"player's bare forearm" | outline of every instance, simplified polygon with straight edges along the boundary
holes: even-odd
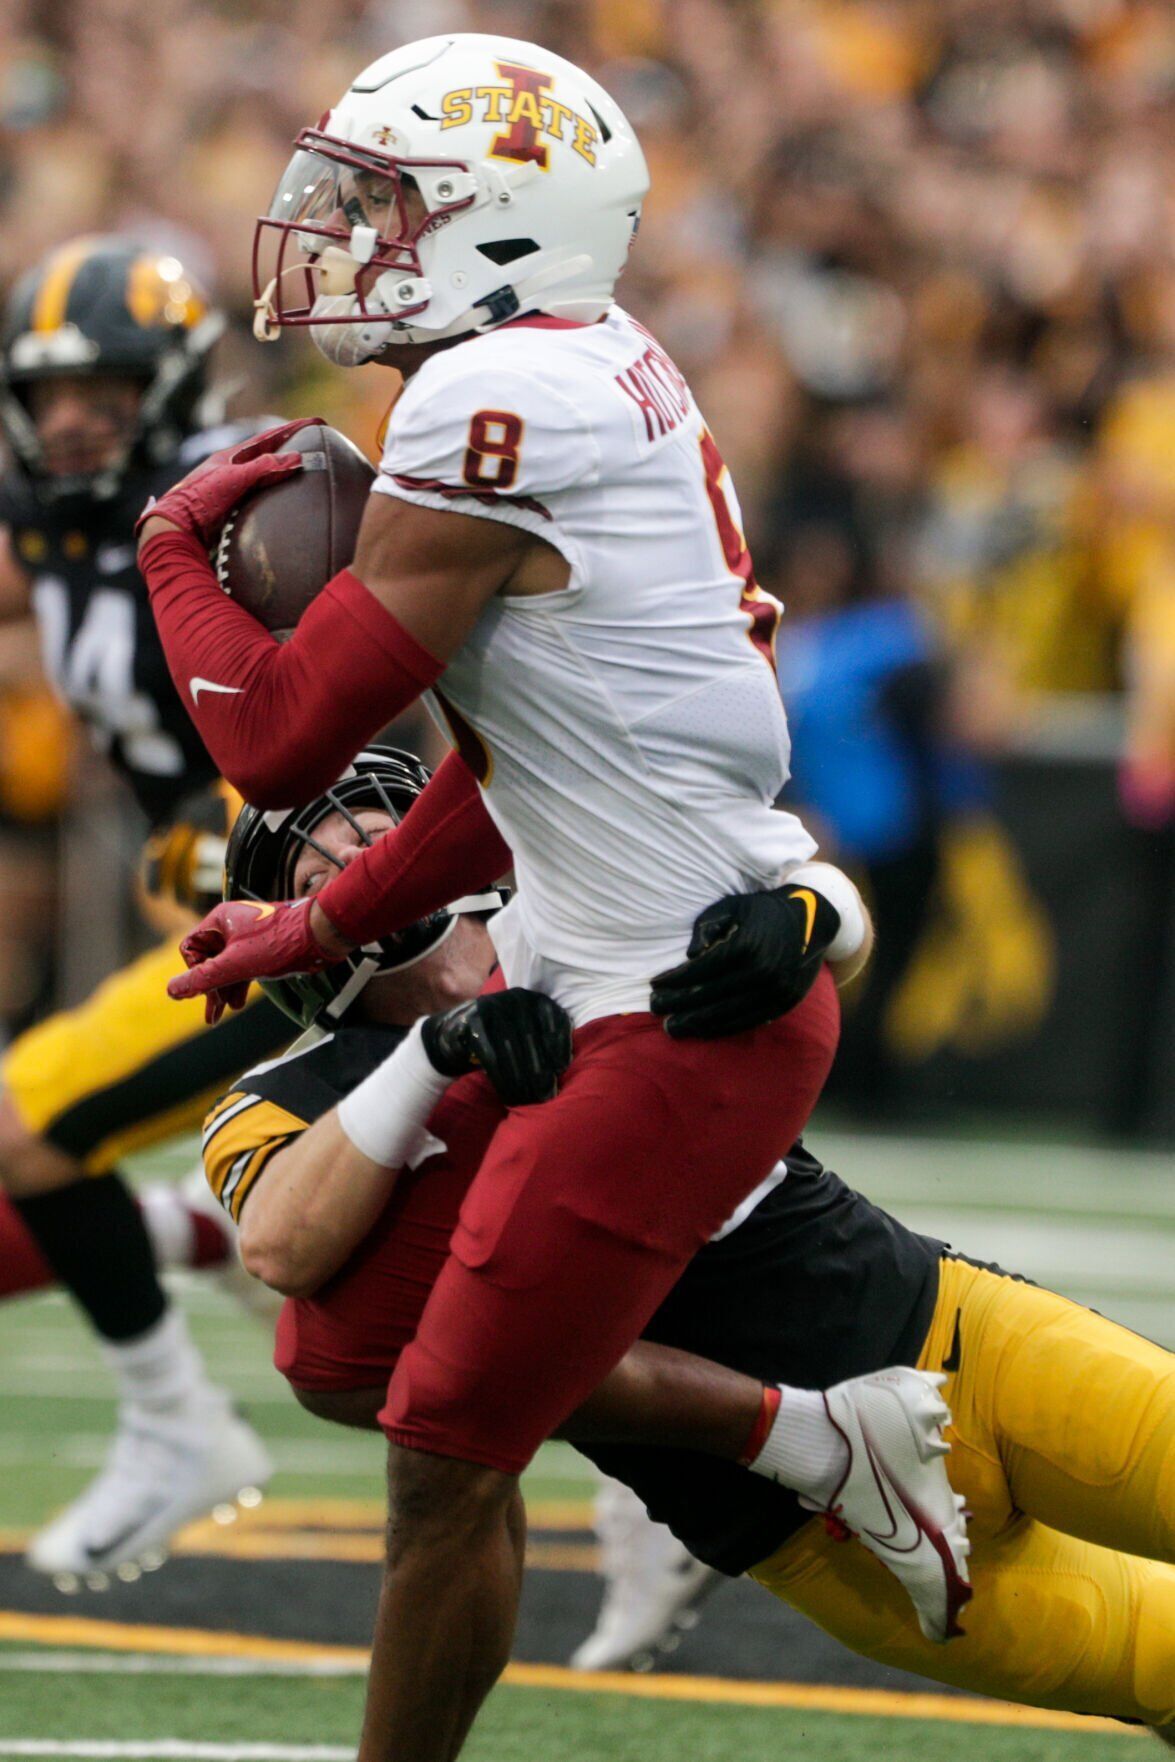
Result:
[[[172,521],[156,515],[150,515],[140,528],[138,539],[138,553],[140,554],[153,537],[168,532],[177,532],[182,529]]]
[[[420,645],[442,662],[450,659],[463,644],[488,601],[508,584],[534,541],[526,532],[497,520],[421,507],[394,496],[371,494],[360,529],[352,570],[379,602]]]
[[[762,1407],[763,1383],[724,1366],[679,1349],[639,1340],[594,1392],[560,1427],[555,1436],[577,1444],[631,1444],[689,1449],[730,1461],[741,1461]],[[380,1386],[343,1404],[332,1397],[320,1416],[341,1423],[379,1431],[378,1415],[386,1399],[386,1376]]]
[[[736,1462],[740,1458],[761,1408],[762,1382],[679,1349],[638,1340],[595,1392],[566,1421],[557,1435],[576,1443],[640,1444],[694,1450]]]
[[[241,1214],[240,1249],[245,1266],[257,1279],[288,1296],[309,1295],[337,1270],[371,1228],[392,1191],[397,1172],[378,1165],[360,1151],[344,1133],[332,1109],[272,1159],[250,1193]]]

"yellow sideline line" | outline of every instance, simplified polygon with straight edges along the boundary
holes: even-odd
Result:
[[[264,1522],[268,1527],[296,1527],[311,1526],[344,1529],[383,1528],[386,1516],[386,1503],[381,1499],[352,1499],[332,1497],[266,1497],[251,1511],[242,1515],[243,1520]]]
[[[610,1693],[645,1699],[815,1711],[842,1714],[1103,1733],[1139,1736],[1143,1730],[1105,1719],[986,1700],[965,1700],[938,1694],[671,1675],[654,1676],[619,1673],[582,1674],[560,1666],[516,1663],[509,1665],[502,1680],[512,1686],[591,1694]],[[132,1624],[67,1615],[35,1615],[0,1610],[0,1640],[183,1656],[231,1657],[310,1662],[323,1659],[365,1669],[369,1654],[366,1648],[194,1629]]]
[[[273,1529],[310,1527],[332,1529],[383,1529],[387,1508],[383,1500],[331,1498],[300,1498],[266,1497],[258,1507],[241,1514],[241,1522]],[[566,1530],[590,1529],[593,1521],[593,1505],[590,1499],[577,1498],[527,1499],[525,1504],[530,1527]]]
[[[270,1560],[339,1564],[381,1564],[384,1558],[383,1537],[335,1532],[290,1532],[286,1533],[236,1532],[230,1528],[211,1533],[176,1537],[171,1549],[171,1557],[252,1561]],[[600,1571],[600,1551],[592,1542],[557,1542],[530,1536],[526,1544],[525,1565],[539,1571],[591,1574]],[[7,1545],[0,1536],[0,1555],[19,1555],[21,1548]]]
[[[204,1526],[176,1537],[170,1550],[172,1557],[250,1561],[270,1560],[379,1565],[384,1559],[383,1536],[334,1531],[276,1532],[242,1530],[234,1527]],[[600,1549],[592,1542],[549,1541],[534,1532],[527,1539],[525,1564],[534,1570],[591,1574],[600,1571]],[[22,1545],[0,1533],[0,1555],[19,1555]]]
[[[366,1668],[370,1649],[198,1629],[139,1624],[70,1615],[37,1615],[0,1609],[0,1642],[12,1641],[183,1656],[238,1657],[300,1661],[320,1657]]]
[[[182,1554],[210,1554],[251,1558],[327,1558],[364,1561],[381,1559],[386,1508],[382,1500],[286,1499],[268,1499],[254,1509],[240,1511],[234,1524],[224,1525],[202,1519],[181,1531],[171,1551]],[[593,1525],[591,1501],[568,1499],[535,1500],[527,1501],[528,1524],[532,1531],[590,1531]],[[0,1527],[0,1554],[21,1552],[34,1532],[24,1527]]]

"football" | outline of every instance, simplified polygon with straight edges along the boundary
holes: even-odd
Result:
[[[261,488],[239,505],[222,529],[211,556],[221,587],[272,632],[289,632],[321,588],[353,559],[359,526],[375,472],[359,448],[334,428],[316,426],[298,430],[278,450],[303,454],[303,469],[287,478]]]

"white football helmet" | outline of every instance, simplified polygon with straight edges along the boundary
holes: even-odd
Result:
[[[640,145],[621,111],[595,80],[574,65],[531,44],[493,35],[455,34],[422,40],[385,55],[366,69],[316,128],[303,130],[267,215],[257,223],[254,251],[255,334],[271,341],[284,326],[309,326],[320,349],[339,365],[358,365],[392,343],[426,343],[491,328],[527,311],[591,323],[606,311],[637,226],[649,177]]]

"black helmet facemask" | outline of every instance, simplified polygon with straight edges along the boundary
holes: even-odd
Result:
[[[428,782],[429,772],[413,755],[375,745],[358,754],[347,774],[304,808],[271,812],[245,807],[229,840],[225,877],[225,899],[252,899],[263,903],[292,897],[294,869],[303,850],[311,849],[341,872],[346,867],[314,834],[328,814],[338,812],[366,847],[378,842],[358,820],[359,811],[380,810],[397,825]],[[436,950],[453,932],[459,915],[490,915],[507,902],[507,890],[490,886],[352,953],[342,961],[317,974],[262,981],[262,987],[274,1002],[303,1026],[336,1027],[375,976],[403,971]]]

